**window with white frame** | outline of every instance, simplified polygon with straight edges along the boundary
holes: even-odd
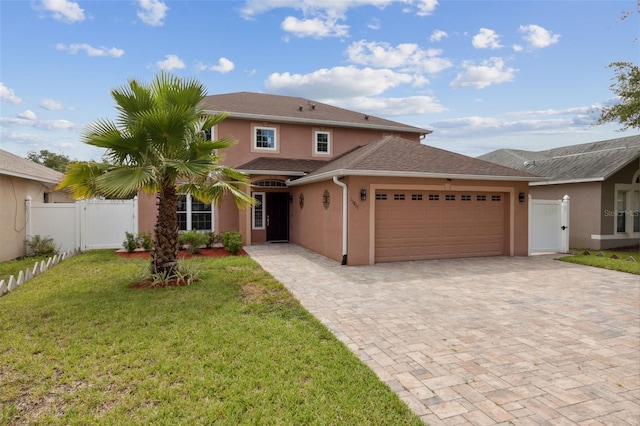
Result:
[[[206,231],[213,231],[213,210],[211,204],[207,204],[200,201],[187,194],[180,194],[178,197],[177,207],[178,223],[178,229],[181,231],[199,230]]]
[[[314,154],[330,154],[331,134],[327,131],[314,131]]]
[[[263,127],[256,126],[254,129],[254,148],[262,150],[277,150],[277,129],[272,127]]]
[[[264,221],[265,213],[264,208],[265,192],[256,192],[252,194],[256,202],[252,207],[252,229],[265,229],[265,219]]]
[[[614,233],[619,234],[631,234],[640,232],[640,170],[634,176],[631,184],[615,184],[615,190]]]
[[[202,131],[203,137],[204,140],[211,141],[215,140],[216,136],[215,135],[215,127],[211,127],[213,128],[205,129]]]

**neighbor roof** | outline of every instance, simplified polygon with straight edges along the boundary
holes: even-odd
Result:
[[[362,113],[341,108],[303,98],[250,92],[231,93],[208,96],[204,98],[202,105],[208,113],[227,112],[229,117],[279,122],[287,122],[333,126],[355,127],[414,133],[425,135],[433,131],[412,126]]]
[[[62,181],[64,175],[57,171],[18,156],[4,150],[0,150],[0,175],[7,175],[52,184],[57,184]]]
[[[526,172],[520,171],[411,141],[395,136],[389,136],[380,140],[355,149],[321,167],[304,177],[289,183],[295,185],[328,179],[337,176],[359,175],[364,176],[425,177],[452,178],[524,181],[532,181],[544,179]]]
[[[260,157],[238,167],[236,169],[248,174],[267,174],[291,176],[303,176],[327,164],[326,160],[291,159],[285,158],[274,158]]]
[[[638,161],[640,154],[640,135],[563,147],[540,151],[530,151],[506,149],[496,150],[477,158],[550,178],[548,181],[535,183],[531,185],[541,185],[598,181],[604,181],[618,171],[634,161]]]

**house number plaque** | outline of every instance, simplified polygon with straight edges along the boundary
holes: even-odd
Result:
[[[330,205],[330,194],[328,190],[325,190],[322,197],[322,202],[325,209],[328,209]]]

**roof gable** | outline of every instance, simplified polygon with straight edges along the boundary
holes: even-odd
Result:
[[[0,150],[0,175],[5,175],[14,176],[26,179],[53,184],[61,182],[64,176],[62,173],[29,160],[20,157],[4,150]]]
[[[394,136],[389,136],[380,140],[355,149],[321,167],[298,181],[305,182],[325,179],[335,175],[359,175],[437,177],[452,177],[472,179],[531,180],[541,179],[529,173],[498,165],[485,161],[425,145]]]
[[[408,125],[374,116],[321,103],[303,98],[250,92],[238,92],[232,93],[206,96],[201,105],[210,113],[227,112],[230,117],[265,120],[276,122],[295,122],[322,125],[327,125],[379,129],[385,129],[390,131],[416,133],[423,135],[431,133],[430,130]]]
[[[543,176],[549,177],[550,180],[541,184],[550,184],[568,182],[604,181],[618,171],[637,159],[640,155],[640,135],[602,141],[568,146],[541,151],[531,151],[504,149],[494,151],[477,158]]]

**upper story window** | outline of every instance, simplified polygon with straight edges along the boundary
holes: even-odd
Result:
[[[215,135],[215,127],[211,127],[213,128],[205,129],[202,131],[203,139],[208,141],[212,141],[215,140],[216,136]]]
[[[330,154],[331,137],[331,133],[327,131],[314,131],[314,154]]]
[[[261,150],[277,150],[277,129],[272,127],[263,127],[255,126],[254,129],[254,148]]]

